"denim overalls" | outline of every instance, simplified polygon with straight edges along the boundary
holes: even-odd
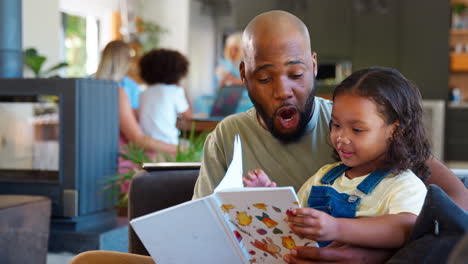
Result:
[[[336,190],[329,186],[313,186],[310,193],[307,203],[308,207],[316,209],[325,212],[334,217],[341,218],[355,218],[356,214],[357,208],[361,200],[360,196],[337,192]],[[380,181],[387,176],[390,172],[383,171],[378,169],[369,174],[356,188],[364,194],[370,194]],[[321,180],[321,183],[330,185],[347,170],[351,168],[343,164],[340,164],[326,173]],[[319,246],[322,247],[331,243],[331,241],[326,242],[318,242]]]

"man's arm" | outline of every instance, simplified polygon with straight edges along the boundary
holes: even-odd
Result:
[[[323,248],[311,247],[298,247],[290,252],[292,253],[284,255],[284,259],[287,263],[298,264],[316,264],[320,263],[353,264],[366,264],[383,263],[393,255],[395,251],[388,249],[374,249],[354,247],[349,247],[346,245],[340,245],[338,247],[336,242],[331,245]]]
[[[426,161],[426,165],[430,168],[431,172],[431,176],[426,182],[427,185],[434,184],[438,186],[446,192],[453,200],[457,205],[466,210],[468,210],[468,190],[453,172],[435,158],[431,158]]]

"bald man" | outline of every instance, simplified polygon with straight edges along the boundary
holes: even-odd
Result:
[[[323,165],[334,162],[332,155],[333,150],[329,141],[328,125],[330,120],[332,106],[330,101],[315,97],[315,77],[317,73],[317,56],[311,49],[309,33],[303,22],[291,14],[281,11],[271,11],[259,15],[250,22],[243,33],[243,45],[244,59],[240,66],[241,78],[255,107],[244,113],[237,114],[224,119],[207,138],[199,177],[194,190],[194,199],[199,198],[210,194],[223,177],[232,158],[234,137],[237,134],[241,135],[243,157],[244,173],[261,167],[279,186],[293,186],[298,190],[301,185]],[[288,263],[318,263],[329,261],[336,263],[381,263],[393,253],[391,251],[375,249],[355,248],[345,245],[335,245],[331,247],[321,248],[309,247],[296,249],[284,257]],[[468,208],[468,198],[467,191],[458,179],[444,166],[434,159],[427,162],[433,173],[429,181],[440,186],[457,202],[464,208]],[[71,264],[92,263],[153,263],[150,257],[113,252],[91,251],[77,256]]]
[[[297,191],[307,179],[325,164],[333,163],[333,151],[329,138],[329,124],[332,106],[330,101],[315,97],[315,76],[317,72],[317,61],[315,52],[311,51],[309,34],[304,24],[296,17],[288,13],[280,11],[272,11],[258,16],[251,21],[243,33],[243,47],[244,59],[240,65],[241,78],[247,88],[250,97],[255,107],[245,112],[225,118],[209,136],[206,141],[200,174],[194,190],[194,199],[211,194],[224,175],[232,158],[234,137],[238,133],[242,140],[243,167],[244,173],[261,167],[279,186],[293,186]]]

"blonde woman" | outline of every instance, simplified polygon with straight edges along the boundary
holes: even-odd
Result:
[[[219,61],[216,69],[217,83],[220,88],[225,86],[236,85],[243,85],[243,84],[240,78],[239,65],[242,58],[242,50],[241,46],[242,38],[242,33],[233,33],[226,38],[223,56]]]
[[[132,142],[140,146],[149,151],[162,152],[174,155],[178,149],[176,145],[163,142],[144,135],[137,120],[136,113],[138,106],[138,102],[140,91],[136,83],[126,76],[130,64],[131,56],[131,49],[129,45],[123,41],[119,40],[115,40],[108,43],[102,52],[101,60],[94,78],[113,80],[119,83],[119,105],[120,145]]]
[[[239,65],[241,61],[243,56],[242,51],[242,33],[237,32],[232,34],[231,34],[226,38],[223,56],[219,61],[216,70],[217,83],[219,89],[226,86],[244,86],[244,85],[240,77]],[[253,107],[253,105],[249,97],[246,89],[242,92],[242,96],[237,106],[236,113],[244,112]]]

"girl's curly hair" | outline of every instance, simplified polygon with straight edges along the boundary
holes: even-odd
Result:
[[[411,169],[416,175],[424,181],[430,177],[430,170],[425,163],[431,156],[430,144],[427,138],[425,128],[423,124],[423,112],[421,104],[421,95],[418,89],[412,82],[408,80],[398,71],[392,68],[376,67],[363,69],[355,72],[338,85],[333,94],[333,100],[338,95],[347,93],[365,97],[375,102],[378,110],[386,124],[392,124],[399,120],[399,125],[396,129],[393,135],[389,140],[388,149],[386,155],[386,161],[383,169],[388,171],[393,170],[398,173],[407,169]]]

